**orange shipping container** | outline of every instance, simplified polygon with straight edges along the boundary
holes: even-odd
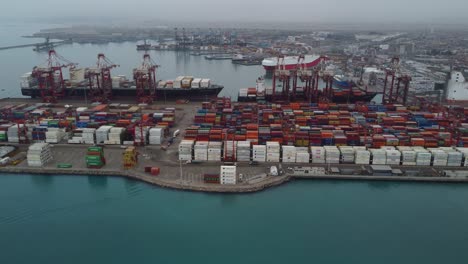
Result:
[[[158,176],[160,173],[160,168],[158,167],[152,167],[151,170],[151,174],[154,176]]]

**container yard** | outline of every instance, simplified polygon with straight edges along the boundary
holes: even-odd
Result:
[[[1,120],[0,125],[2,147],[13,146],[19,149],[12,153],[0,170],[12,172],[115,175],[129,177],[167,187],[200,191],[239,192],[255,191],[280,184],[295,178],[364,179],[375,180],[467,181],[462,172],[468,165],[468,123],[465,116],[468,108],[455,109],[459,114],[455,123],[451,110],[446,112],[431,112],[421,107],[407,107],[396,104],[390,105],[315,103],[251,103],[233,102],[227,98],[218,99],[201,103],[137,105],[124,103],[85,105],[78,102],[74,105],[43,103],[29,99],[1,100],[0,105]],[[394,173],[374,173],[375,166],[388,166]],[[296,168],[308,168],[307,172],[295,173]]]

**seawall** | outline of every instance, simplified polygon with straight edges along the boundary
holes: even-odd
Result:
[[[82,175],[105,176],[103,177],[111,176],[124,177],[152,184],[160,187],[180,190],[213,193],[249,193],[261,191],[272,187],[281,185],[290,180],[290,176],[269,177],[265,180],[251,184],[225,185],[203,185],[180,181],[172,181],[161,179],[156,176],[152,176],[142,173],[130,170],[110,170],[102,169],[98,170],[86,169],[63,169],[27,167],[6,167],[4,168],[0,168],[0,172],[4,173],[23,174],[41,174],[64,175]]]

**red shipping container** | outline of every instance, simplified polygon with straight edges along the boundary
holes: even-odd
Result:
[[[154,176],[158,176],[160,173],[160,168],[158,167],[152,167],[151,170],[151,174]]]

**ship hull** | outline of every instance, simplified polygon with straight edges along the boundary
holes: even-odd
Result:
[[[284,58],[284,59],[279,62],[283,64],[282,65],[283,69],[288,70],[292,70],[297,68],[298,66],[299,61],[299,57],[295,56],[289,56]],[[278,62],[278,58],[267,58],[262,61],[262,64],[267,73],[267,75],[271,75],[272,72],[276,69]],[[306,55],[305,60],[301,62],[306,68],[311,68],[316,66],[322,61],[322,57],[315,55]]]
[[[156,91],[156,100],[186,99],[194,101],[195,100],[205,100],[217,97],[224,87],[220,85],[212,85],[211,87],[207,88],[176,89],[172,88],[158,88]],[[127,98],[136,97],[136,89],[128,88],[113,88],[113,96],[120,98]],[[84,88],[67,89],[65,91],[65,98],[69,97],[72,98],[84,98],[85,92],[89,92]],[[39,89],[33,88],[22,88],[21,91],[23,96],[28,96],[34,98],[41,97],[41,93]]]
[[[366,102],[370,102],[376,95],[376,93],[372,93],[370,94],[361,95],[355,96],[357,95],[352,95],[348,97],[347,95],[341,96],[334,96],[333,98],[333,102],[336,103],[347,103]]]
[[[356,95],[335,95],[333,98],[332,102],[337,103],[348,103],[365,102],[369,102],[378,94],[376,93],[366,93],[368,94]],[[239,102],[252,102],[257,101],[260,99],[257,97],[253,97],[239,96],[238,99]],[[305,98],[303,94],[298,94],[297,98],[301,98]],[[298,102],[304,101],[308,101],[306,100],[301,100],[299,99]],[[261,100],[265,100],[263,96]]]
[[[347,81],[341,81],[334,79],[333,84],[335,86],[341,87],[344,88],[349,88],[353,87],[353,84]]]

